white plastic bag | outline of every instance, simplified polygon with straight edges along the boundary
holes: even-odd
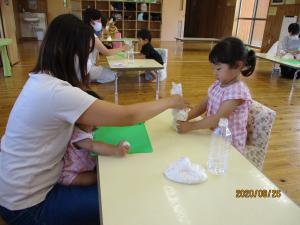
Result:
[[[176,121],[186,121],[188,118],[188,114],[190,110],[189,108],[184,108],[186,109],[179,109],[181,110],[175,109],[172,110],[173,120],[173,127],[177,132]],[[175,82],[172,82],[171,95],[178,95],[183,96],[182,87],[181,83],[176,84]]]
[[[164,173],[165,177],[172,181],[185,184],[196,184],[201,183],[207,180],[207,175],[204,168],[200,165],[194,164],[193,165],[188,157],[183,157],[169,165],[167,169],[166,169]]]

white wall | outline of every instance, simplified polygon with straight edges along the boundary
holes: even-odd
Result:
[[[162,41],[175,41],[174,37],[178,36],[183,37],[184,33],[185,12],[186,6],[186,0],[163,0],[162,17],[161,38]]]

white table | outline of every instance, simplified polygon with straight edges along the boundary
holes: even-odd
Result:
[[[205,183],[197,185],[185,185],[172,182],[163,177],[163,172],[169,164],[183,156],[188,156],[193,163],[206,165],[210,138],[210,131],[197,131],[182,135],[177,134],[171,127],[171,113],[168,111],[146,122],[146,126],[154,149],[153,153],[128,155],[124,158],[118,158],[99,156],[98,161],[98,178],[100,186],[100,211],[103,225],[223,225],[299,225],[300,219],[300,208],[283,193],[280,198],[236,198],[236,189],[258,189],[277,190],[279,189],[257,169],[251,164],[236,150],[232,146],[229,162],[229,170],[227,174],[220,176],[208,174],[208,179]]]
[[[119,54],[111,56],[107,56],[107,59],[110,69],[114,70],[118,72],[120,71],[149,70],[157,70],[162,69],[165,67],[152,59],[135,59],[133,63],[129,63],[125,56],[125,53],[119,53]],[[115,79],[115,102],[118,103],[118,74],[117,72]],[[156,77],[156,99],[160,98],[159,97],[159,83],[160,77]]]
[[[290,61],[285,60],[278,56],[271,56],[267,54],[263,53],[256,53],[256,56],[259,58],[266,60],[286,66],[296,69],[296,71],[294,74],[294,75],[293,79],[289,96],[288,101],[289,104],[291,104],[292,99],[294,90],[294,86],[297,76],[297,75],[300,71],[300,61],[298,64],[289,62]]]

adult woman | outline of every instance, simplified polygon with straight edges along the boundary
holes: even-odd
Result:
[[[94,47],[95,39],[92,29],[84,24],[77,17],[67,14],[57,17],[50,24],[40,49],[39,58],[35,67],[18,98],[10,114],[5,133],[1,141],[0,162],[0,214],[9,224],[18,225],[39,225],[43,224],[70,225],[90,225],[99,224],[99,215],[97,186],[79,187],[63,186],[56,184],[62,169],[62,159],[74,128],[74,123],[100,126],[109,125],[127,125],[146,120],[170,107],[184,107],[185,103],[181,97],[168,98],[153,102],[124,106],[117,105],[96,99],[82,90],[88,84],[87,65],[89,53]],[[80,73],[80,78],[76,72],[76,65]]]
[[[96,66],[96,63],[97,57],[100,53],[105,56],[113,55],[118,53],[118,52],[126,50],[126,46],[124,47],[113,49],[107,49],[101,41],[97,36],[102,30],[102,23],[101,19],[102,17],[100,11],[97,10],[93,8],[89,8],[84,11],[83,15],[83,19],[84,23],[90,26],[94,30],[95,34],[95,46],[89,57],[90,68],[88,72],[89,72],[91,81],[95,81],[101,83],[106,83],[115,80],[116,73],[111,70],[107,68],[104,68],[100,66]]]

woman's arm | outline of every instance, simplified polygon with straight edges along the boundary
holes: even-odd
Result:
[[[192,108],[190,112],[189,111],[188,120],[189,120],[193,119],[203,114],[206,110],[208,101],[208,97],[204,97],[206,98],[202,100],[199,104]]]
[[[185,122],[177,121],[177,128],[179,133],[185,133],[192,130],[203,129],[211,129],[216,128],[221,117],[222,118],[228,118],[234,111],[238,106],[244,103],[244,100],[238,99],[236,100],[228,100],[223,103],[220,108],[216,114],[205,118],[199,121],[189,122]]]
[[[126,50],[126,47],[123,46],[119,48],[113,49],[107,49],[104,45],[99,38],[95,38],[95,47],[102,55],[107,56],[114,55],[118,53],[119,52]]]
[[[143,122],[155,116],[160,113],[169,108],[183,108],[187,107],[187,102],[180,96],[173,96],[171,97],[162,99],[155,101],[124,106],[111,103],[105,101],[97,100],[81,115],[77,121],[77,123],[82,124],[100,126],[122,126],[131,125],[139,122]]]

